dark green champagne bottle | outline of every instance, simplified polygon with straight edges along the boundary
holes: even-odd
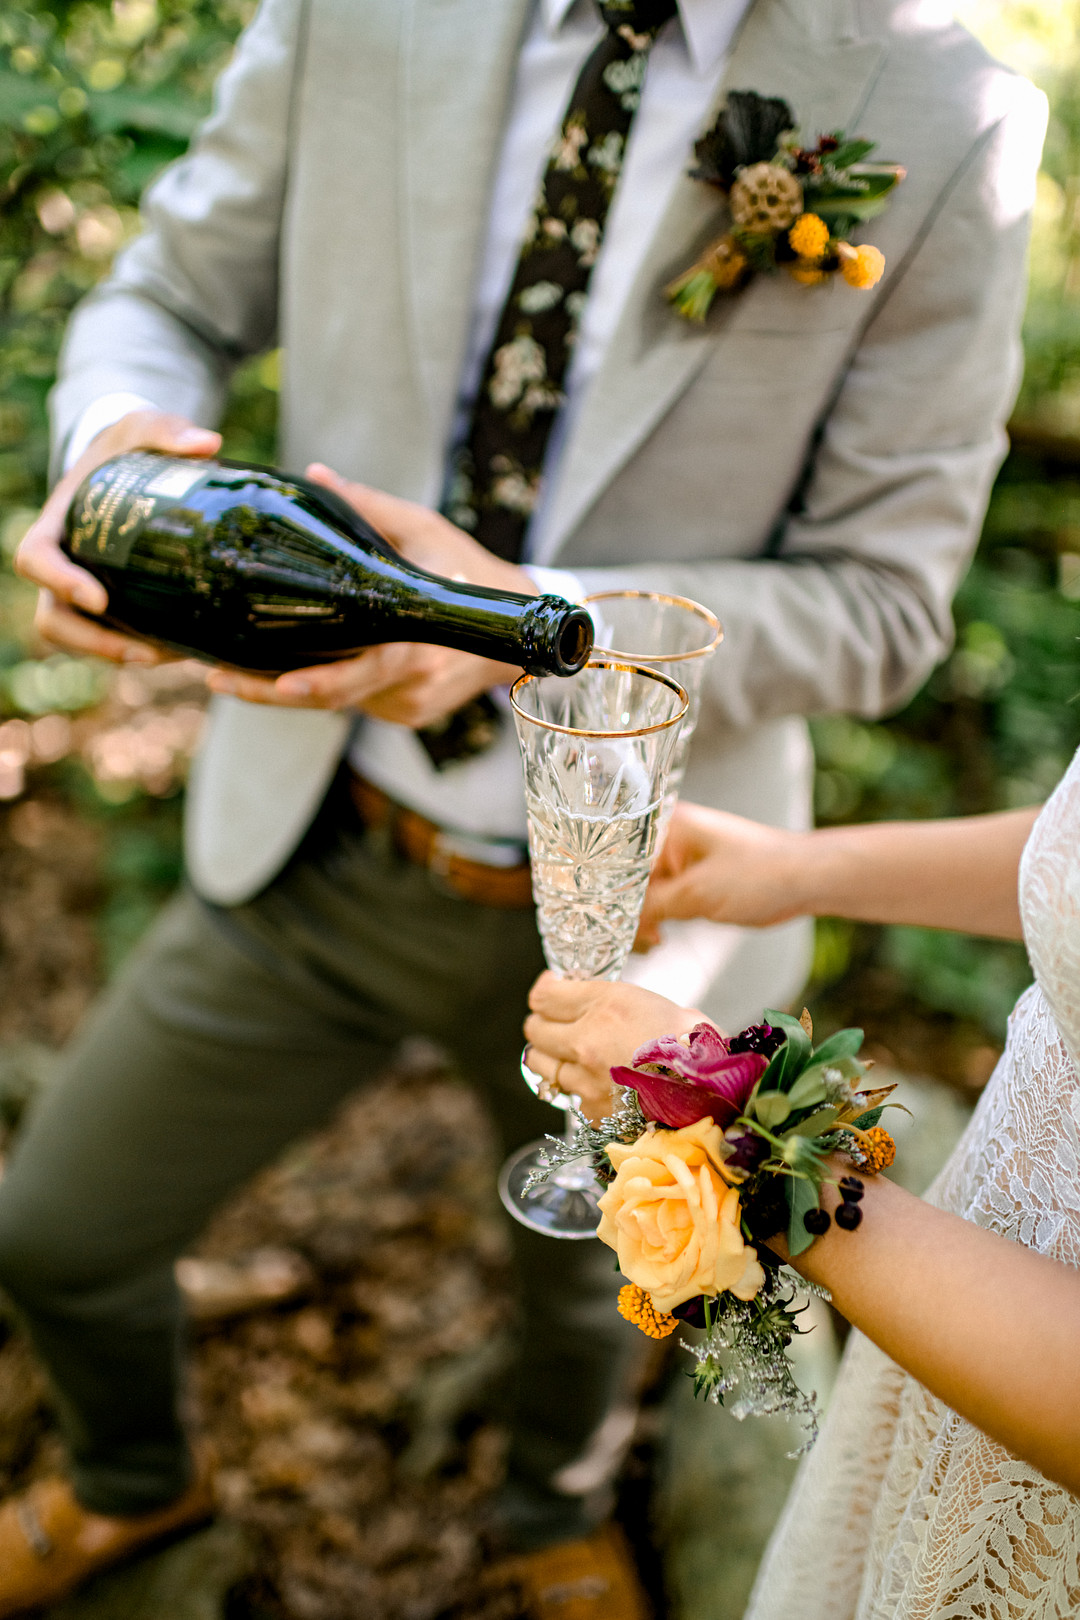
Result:
[[[529,596],[451,581],[410,565],[340,497],[314,483],[261,467],[133,452],[101,464],[79,487],[69,511],[63,549],[101,581],[110,596],[104,622],[173,649],[248,672],[273,673],[339,659],[379,642],[409,641],[441,644],[518,666],[531,673],[569,675],[581,668],[591,651],[594,630],[587,611],[555,595]]]

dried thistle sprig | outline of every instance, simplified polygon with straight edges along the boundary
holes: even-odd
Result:
[[[794,1458],[808,1450],[818,1435],[819,1417],[815,1392],[803,1392],[796,1382],[787,1348],[794,1335],[803,1331],[795,1318],[807,1307],[794,1308],[795,1293],[786,1291],[786,1279],[773,1273],[754,1300],[742,1301],[727,1293],[712,1304],[704,1339],[697,1343],[679,1341],[694,1356],[694,1395],[724,1405],[739,1422],[750,1416],[783,1415],[804,1424],[808,1432],[802,1444],[788,1455]]]
[[[607,1146],[614,1141],[629,1145],[638,1140],[648,1127],[648,1121],[642,1111],[635,1091],[620,1089],[611,1114],[594,1124],[576,1107],[571,1107],[575,1130],[570,1138],[548,1135],[541,1153],[541,1168],[531,1173],[524,1184],[526,1193],[542,1183],[556,1170],[589,1157],[600,1181],[610,1182],[614,1177],[606,1153]]]

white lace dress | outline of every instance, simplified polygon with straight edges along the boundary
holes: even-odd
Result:
[[[860,1334],[853,1333],[819,1442],[803,1464],[763,1562],[745,1620],[1061,1620],[1080,1616],[1080,1500],[996,1444],[926,1391]],[[956,1150],[928,1194],[930,1202],[1075,1267],[1080,1261],[1080,752],[1036,823],[1021,864],[1020,895],[1026,942],[1037,979],[1012,1012],[1005,1051]]]

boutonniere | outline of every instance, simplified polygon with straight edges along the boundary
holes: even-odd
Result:
[[[884,254],[869,244],[854,245],[849,238],[860,225],[884,211],[889,193],[904,178],[905,170],[898,164],[866,161],[877,143],[862,139],[849,139],[841,130],[821,137],[814,147],[804,147],[790,107],[783,99],[732,91],[714,126],[694,144],[696,163],[689,176],[718,189],[728,195],[732,224],[665,292],[677,311],[689,320],[703,322],[716,293],[740,287],[756,273],[785,270],[803,285],[816,285],[839,273],[850,286],[867,290],[879,282],[885,266]]]

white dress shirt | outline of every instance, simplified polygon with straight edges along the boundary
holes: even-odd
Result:
[[[736,32],[752,0],[678,0],[677,15],[663,27],[650,53],[641,105],[634,116],[622,172],[615,192],[564,387],[566,402],[550,436],[544,468],[548,488],[587,389],[598,371],[635,278],[681,174],[691,165],[693,143],[706,127]],[[464,432],[496,325],[517,265],[519,249],[554,139],[581,68],[604,30],[592,0],[537,0],[519,58],[510,113],[495,180],[463,374],[455,439]],[[509,714],[498,740],[486,753],[436,771],[415,735],[407,728],[367,718],[359,727],[349,753],[353,766],[395,798],[449,829],[492,843],[490,859],[515,859],[526,828],[518,747]],[[64,463],[69,466],[97,433],[128,411],[150,403],[134,395],[112,394],[89,406],[69,439]],[[537,587],[574,598],[578,593],[574,576],[558,569],[528,567]],[[543,491],[527,535],[526,555],[539,549],[547,513]],[[494,694],[508,711],[505,694]]]

